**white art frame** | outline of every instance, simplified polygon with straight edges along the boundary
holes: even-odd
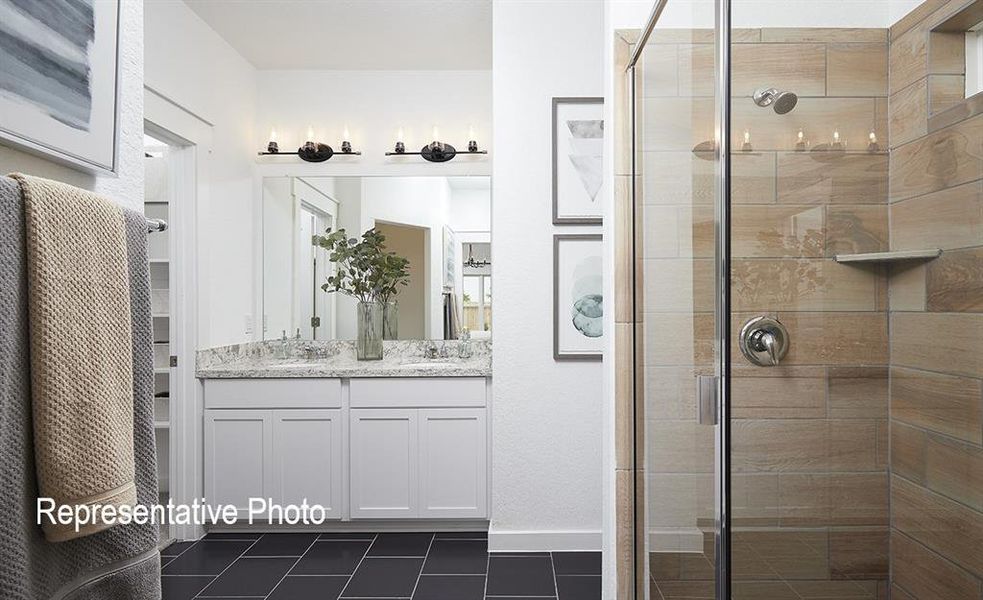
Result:
[[[603,352],[603,315],[602,234],[555,234],[553,246],[553,300],[554,330],[553,343],[555,360],[601,360]]]
[[[117,175],[119,92],[119,40],[120,0],[89,0],[73,5],[74,12],[56,2],[40,2],[16,5],[9,0],[0,0],[0,21],[8,23],[15,34],[0,70],[0,141],[84,171]]]
[[[553,97],[552,102],[552,219],[553,225],[574,224],[602,224],[603,140],[604,131],[603,112],[603,97]]]

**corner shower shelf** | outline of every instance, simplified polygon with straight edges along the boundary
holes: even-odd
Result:
[[[835,256],[835,261],[839,263],[885,263],[915,260],[930,260],[936,258],[941,255],[942,250],[937,248],[930,249],[881,252],[854,254],[839,254]]]

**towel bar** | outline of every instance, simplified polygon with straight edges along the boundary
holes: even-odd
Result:
[[[159,232],[165,231],[167,229],[168,225],[166,221],[162,219],[147,219],[147,223],[148,233]]]

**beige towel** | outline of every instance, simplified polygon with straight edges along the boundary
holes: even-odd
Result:
[[[132,348],[127,250],[122,209],[106,198],[65,184],[13,173],[21,188],[25,207],[34,442],[39,497],[49,497],[59,505],[133,505],[137,502],[134,481]],[[51,542],[63,541],[95,533],[111,526],[99,521],[74,532],[74,526],[53,525],[43,518],[44,535]]]

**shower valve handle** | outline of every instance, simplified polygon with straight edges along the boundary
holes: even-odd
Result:
[[[742,327],[739,338],[739,346],[744,356],[753,364],[760,366],[777,366],[788,350],[789,344],[789,337],[786,328],[776,319],[764,316],[759,316],[750,320]]]
[[[752,336],[752,347],[756,350],[764,350],[767,354],[771,362],[772,366],[778,365],[779,361],[777,354],[777,341],[774,335],[767,331],[759,330]]]

